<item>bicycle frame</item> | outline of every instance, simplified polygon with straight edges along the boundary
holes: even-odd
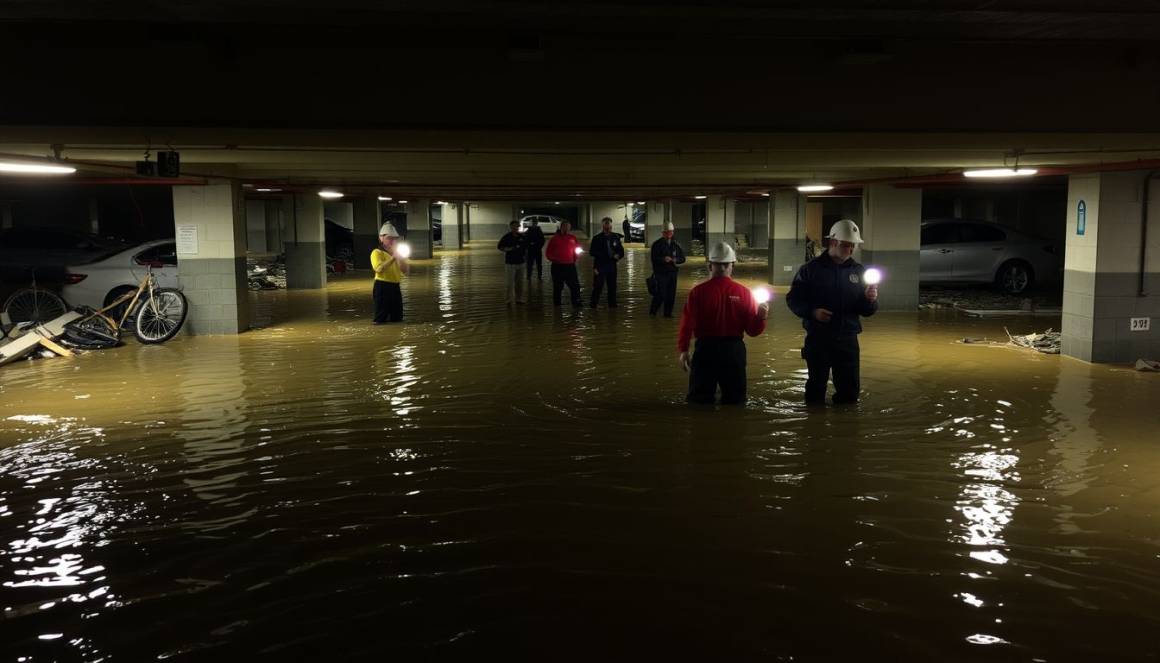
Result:
[[[125,322],[136,310],[143,291],[148,288],[148,296],[151,303],[153,298],[154,280],[150,266],[146,275],[136,289],[120,296],[113,301],[82,319],[86,320],[98,316],[105,320],[113,329],[121,329]],[[106,313],[125,302],[129,302],[119,320],[115,320]]]

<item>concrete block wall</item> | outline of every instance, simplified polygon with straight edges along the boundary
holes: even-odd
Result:
[[[693,204],[685,201],[673,200],[669,202],[669,219],[674,225],[674,239],[684,250],[687,256],[691,256],[691,252],[693,236]]]
[[[444,249],[457,249],[463,247],[462,224],[463,204],[458,202],[445,202],[443,206],[442,215],[441,244]]]
[[[513,217],[513,209],[511,204],[499,202],[474,202],[469,204],[470,208],[471,241],[487,241],[498,242],[499,238],[509,231],[509,224]],[[518,214],[518,208],[514,211]]]
[[[663,202],[651,201],[647,203],[646,212],[646,221],[644,242],[647,247],[661,237],[664,223],[668,220],[668,205]]]
[[[706,199],[706,212],[705,241],[706,251],[710,250],[713,245],[723,241],[737,249],[737,244],[735,234],[734,201],[723,196],[711,195]]]
[[[284,245],[286,260],[287,287],[291,289],[316,289],[326,287],[325,238],[323,222],[324,206],[323,199],[313,192],[307,192],[287,198],[287,204],[292,205],[287,226]]]
[[[883,271],[885,279],[880,289],[879,310],[915,311],[919,303],[919,266],[921,223],[922,191],[916,188],[899,188],[892,185],[870,185],[863,188],[863,205],[861,231],[865,242],[854,258],[866,266],[875,266]]]
[[[353,253],[352,257],[356,268],[363,269],[370,269],[370,254],[378,245],[378,231],[382,223],[381,205],[376,196],[369,196],[353,200],[353,221],[354,225],[353,244]]]
[[[196,335],[213,334],[235,334],[249,328],[249,294],[246,275],[247,210],[240,187],[233,183],[201,186],[172,186],[175,227],[180,238],[184,228],[194,226],[197,242],[196,251],[178,253],[178,282],[190,306],[183,332]]]
[[[410,245],[412,252],[411,257],[418,260],[429,259],[433,257],[433,238],[431,226],[431,199],[409,199],[406,206],[407,222],[403,240]]]
[[[804,262],[806,197],[793,189],[782,189],[774,192],[772,196],[773,211],[770,217],[767,243],[769,251],[767,261],[769,268],[769,283],[776,285],[789,285],[797,271]]]
[[[1160,181],[1151,179],[1143,297],[1139,292],[1139,267],[1141,220],[1145,190],[1145,173],[1141,171],[1074,175],[1069,178],[1061,352],[1066,355],[1092,362],[1131,362],[1137,359],[1160,357],[1160,237],[1160,200]],[[1152,318],[1150,331],[1132,331],[1130,324],[1131,318]],[[1084,201],[1086,222],[1083,235],[1078,234],[1079,202]]]

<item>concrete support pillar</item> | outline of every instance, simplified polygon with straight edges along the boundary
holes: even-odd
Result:
[[[613,228],[613,232],[621,233],[621,223],[626,214],[628,209],[625,202],[609,201],[600,201],[591,203],[591,210],[589,228],[585,229],[591,237],[595,234],[601,232],[603,218],[607,217],[612,220]]]
[[[352,257],[355,267],[361,269],[370,269],[370,254],[378,245],[378,232],[382,222],[381,205],[376,195],[353,199],[353,253]]]
[[[442,215],[441,242],[443,249],[459,249],[463,247],[463,224],[464,204],[457,202],[448,202],[443,205]]]
[[[411,246],[413,259],[430,259],[433,255],[433,244],[430,213],[431,199],[411,199],[407,205],[407,229],[405,235],[405,241]]]
[[[768,216],[767,237],[768,249],[769,283],[776,285],[789,285],[805,257],[805,235],[806,197],[793,189],[782,189],[774,192],[772,196],[771,212]]]
[[[487,202],[479,202],[469,204],[470,241],[496,241],[509,231],[508,225],[512,218],[513,211],[518,214],[520,208],[505,203]]]
[[[768,248],[770,205],[768,200],[739,202],[736,207],[735,233],[744,234],[750,247],[764,250]]]
[[[308,192],[295,195],[287,199],[291,205],[285,240],[287,288],[292,289],[310,289],[325,288],[326,282],[325,245],[323,200],[316,193]]]
[[[88,211],[90,230],[93,234],[100,234],[100,210],[99,201],[94,197],[88,199]]]
[[[664,223],[668,220],[668,211],[666,202],[649,201],[646,207],[646,220],[644,242],[646,246],[651,246],[651,244],[661,237]]]
[[[693,204],[685,201],[671,200],[669,204],[669,219],[674,225],[674,239],[685,251],[687,255],[691,255],[693,236]]]
[[[733,210],[734,201],[722,196],[710,195],[706,200],[706,210],[705,245],[707,251],[718,242],[724,241],[736,248],[734,209]]]
[[[236,334],[249,328],[249,293],[246,272],[246,236],[245,205],[240,186],[234,183],[199,186],[173,186],[172,193],[178,256],[179,284],[189,303],[189,311],[183,332],[195,335],[218,334]]]
[[[879,310],[915,311],[919,303],[919,269],[922,190],[917,188],[899,188],[886,184],[864,186],[862,198],[862,219],[861,230],[864,241],[857,259],[865,265],[882,269],[885,279],[880,289]]]
[[[1070,175],[1069,183],[1062,325],[1062,354],[1096,363],[1123,362],[1160,357],[1160,241],[1160,177],[1146,181],[1144,171]],[[1141,290],[1141,227],[1144,198],[1148,195],[1147,237],[1144,247],[1143,286]],[[1144,331],[1140,319],[1146,319],[1148,330]]]
[[[266,199],[265,204],[265,252],[276,255],[283,253],[283,240],[284,218],[283,203],[281,199]],[[249,246],[250,251],[255,251],[257,247]]]
[[[266,199],[247,199],[245,203],[245,220],[247,235],[247,247],[249,251],[263,254],[266,250]]]
[[[8,229],[13,228],[13,221],[12,206],[10,202],[5,201],[0,203],[0,229]]]

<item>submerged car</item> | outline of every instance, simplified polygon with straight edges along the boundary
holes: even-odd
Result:
[[[1059,281],[1061,266],[1060,254],[1050,242],[1032,237],[1003,226],[987,222],[956,219],[925,220],[921,225],[920,280],[927,283],[986,283],[995,285],[1008,293],[1017,294],[1026,291],[1037,283]]]
[[[70,306],[86,305],[95,308],[101,308],[114,300],[124,292],[137,288],[150,267],[160,288],[178,288],[178,270],[175,240],[171,238],[146,242],[119,252],[99,261],[66,267],[65,283],[60,294]]]

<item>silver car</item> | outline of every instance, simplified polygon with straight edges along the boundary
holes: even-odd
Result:
[[[1056,282],[1060,276],[1061,263],[1059,254],[1050,242],[1032,237],[996,224],[958,219],[925,220],[921,225],[920,281],[932,283],[946,282],[991,283],[1010,293],[1022,293],[1038,282]]]

